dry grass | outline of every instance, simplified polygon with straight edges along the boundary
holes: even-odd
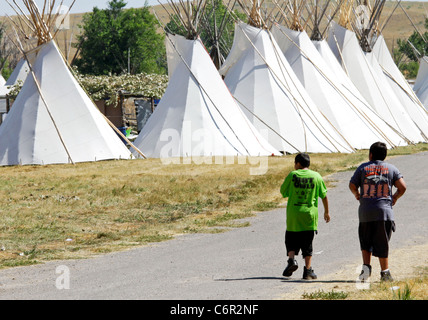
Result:
[[[32,264],[52,259],[80,258],[170,239],[175,235],[194,232],[222,232],[229,227],[243,226],[235,220],[250,216],[256,212],[277,208],[283,201],[279,193],[279,188],[286,174],[292,169],[294,156],[266,158],[268,169],[264,175],[251,175],[250,170],[258,166],[255,162],[243,164],[193,164],[165,165],[159,160],[113,161],[72,165],[0,167],[0,267]],[[323,175],[353,167],[367,158],[367,150],[353,154],[313,154],[311,169],[319,171]],[[396,153],[410,153],[428,149],[426,144],[397,149]]]
[[[400,281],[395,281],[391,283],[385,283],[385,282],[373,284],[369,290],[365,290],[353,291],[347,298],[350,300],[428,300],[428,267],[420,268],[416,273],[415,277]]]
[[[332,289],[329,291],[325,291],[322,289],[318,289],[310,293],[304,292],[301,297],[302,300],[378,300],[428,300],[428,267],[421,267],[415,273],[413,277],[399,281],[387,282],[378,282],[371,284],[369,289],[359,290],[355,289],[351,290],[342,290]]]

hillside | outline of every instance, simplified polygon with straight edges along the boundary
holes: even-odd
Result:
[[[407,39],[415,30],[415,29],[409,19],[399,6],[394,12],[391,18],[383,31],[384,37],[390,50],[396,43],[397,39]],[[402,1],[402,6],[420,32],[425,32],[424,25],[425,19],[428,14],[428,4],[424,2],[414,2]],[[382,16],[381,21],[385,21],[391,14],[396,5],[396,1],[387,1]]]
[[[398,7],[389,21],[383,32],[385,39],[390,50],[394,47],[398,38],[406,39],[408,37],[415,31],[415,29],[409,19],[400,7]],[[58,34],[57,39],[58,44],[63,51],[65,56],[71,61],[76,52],[76,49],[70,47],[70,42],[77,42],[77,36],[80,32],[79,26],[82,22],[83,14],[72,14],[70,17],[70,29],[62,31]],[[424,22],[428,12],[428,5],[424,2],[402,1],[402,6],[417,28],[422,32],[424,31]],[[396,7],[396,1],[387,1],[384,8],[381,19],[382,22],[386,21],[395,7]],[[163,23],[168,23],[168,16],[160,4],[152,8]]]

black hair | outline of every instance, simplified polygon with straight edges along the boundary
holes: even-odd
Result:
[[[382,161],[386,158],[387,154],[387,147],[385,143],[381,142],[375,142],[377,143],[373,143],[370,148],[370,152],[372,155],[372,161],[374,161],[378,160]]]
[[[303,167],[308,168],[310,165],[310,158],[308,154],[306,153],[299,153],[295,158],[295,163],[300,163]]]

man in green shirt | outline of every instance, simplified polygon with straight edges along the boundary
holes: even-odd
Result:
[[[317,277],[311,266],[312,251],[312,244],[315,233],[318,227],[318,198],[321,198],[324,206],[324,220],[328,223],[330,220],[327,193],[327,189],[323,180],[320,174],[309,169],[310,163],[310,158],[308,154],[304,153],[300,153],[295,158],[295,170],[288,175],[281,187],[280,191],[284,198],[288,197],[287,210],[287,226],[285,238],[285,242],[288,258],[288,264],[282,275],[289,277],[298,267],[295,257],[301,249],[305,261],[305,265],[303,275],[303,279],[316,279]]]

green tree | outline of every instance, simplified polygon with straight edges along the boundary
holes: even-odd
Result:
[[[399,52],[407,56],[411,60],[417,62],[421,56],[428,54],[428,32],[426,31],[422,34],[416,31],[414,31],[412,35],[406,40],[399,39],[397,40],[398,48]],[[425,29],[428,29],[428,17],[425,20]]]
[[[400,52],[406,55],[410,60],[415,61],[419,60],[418,54],[422,55],[426,55],[428,52],[428,44],[424,41],[428,40],[428,32],[425,32],[423,36],[424,36],[424,40],[419,33],[415,31],[407,40],[398,39],[397,42]],[[418,53],[415,52],[415,48],[416,50]]]
[[[9,65],[9,60],[10,50],[8,50],[7,42],[8,43],[7,39],[5,39],[5,35],[6,29],[4,22],[0,22],[0,74],[7,80],[12,72],[12,70]]]
[[[80,47],[80,56],[74,63],[82,73],[87,74],[100,75],[129,73],[133,74],[144,73],[165,73],[165,57],[164,36],[157,32],[158,23],[156,19],[149,11],[147,4],[141,9],[124,9],[127,3],[122,0],[114,0],[109,2],[109,9],[101,10],[95,7],[91,13],[85,14],[82,26],[82,34],[78,37],[79,42],[75,45]]]
[[[232,15],[222,0],[212,0],[214,1],[208,2],[203,13],[203,17],[199,19],[199,25],[197,26],[197,30],[202,41],[209,52],[214,61],[218,58],[218,54],[224,58],[228,56],[233,43],[235,26],[235,18],[245,21],[248,19],[246,15],[235,10]],[[179,34],[187,37],[192,36],[179,21],[179,20],[174,14],[166,26],[167,31],[174,34]],[[217,47],[219,49],[219,53],[215,52]]]
[[[399,68],[406,78],[416,78],[419,68],[419,58],[428,54],[428,32],[421,33],[415,30],[413,33],[407,40],[399,39],[397,41],[398,48],[394,49],[393,52],[394,61],[395,61]],[[425,29],[428,29],[428,17],[425,20]]]

